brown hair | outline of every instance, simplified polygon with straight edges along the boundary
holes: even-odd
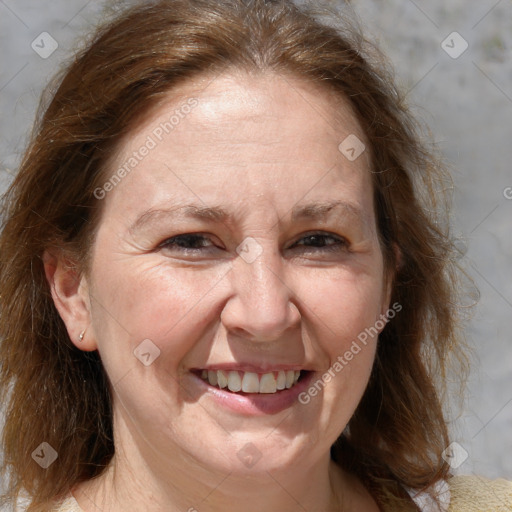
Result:
[[[119,140],[134,127],[138,118],[178,84],[207,72],[219,73],[230,68],[290,74],[317,84],[349,100],[370,144],[374,197],[380,240],[388,274],[393,276],[392,303],[397,302],[403,307],[380,335],[374,369],[363,398],[345,432],[331,450],[333,458],[360,475],[373,474],[413,488],[424,488],[449,474],[441,455],[449,440],[436,379],[444,379],[448,354],[460,353],[456,328],[455,271],[444,213],[444,203],[436,204],[436,194],[444,187],[445,171],[420,141],[417,128],[378,53],[365,53],[367,45],[362,36],[347,29],[335,29],[287,0],[163,0],[128,9],[98,31],[93,40],[70,64],[37,127],[18,173],[4,197],[0,243],[0,388],[6,401],[6,421],[3,433],[4,469],[10,476],[10,498],[15,498],[22,489],[30,493],[33,511],[68,491],[73,485],[101,474],[114,453],[109,385],[97,352],[87,353],[75,348],[54,305],[43,268],[42,253],[51,246],[63,251],[79,273],[86,272],[101,205],[93,191],[106,180],[109,157]],[[44,440],[58,452],[58,463],[44,470],[31,459],[32,452]]]

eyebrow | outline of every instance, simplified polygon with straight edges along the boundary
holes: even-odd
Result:
[[[222,206],[214,206],[208,207],[203,205],[193,204],[189,204],[168,208],[149,209],[140,215],[130,227],[130,232],[135,232],[156,221],[177,217],[183,217],[212,222],[222,223],[226,222],[233,217]],[[303,220],[303,219],[320,221],[325,219],[334,213],[338,213],[353,220],[358,221],[363,225],[367,225],[367,220],[361,209],[354,204],[338,200],[332,201],[318,202],[301,205],[295,205],[291,210],[291,217],[292,221]]]

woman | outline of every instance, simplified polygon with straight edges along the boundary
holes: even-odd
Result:
[[[461,358],[455,329],[454,290],[456,279],[449,240],[433,210],[442,167],[419,143],[414,126],[387,74],[369,65],[356,38],[323,25],[287,1],[169,0],[144,4],[123,13],[105,27],[67,69],[26,154],[19,173],[5,196],[0,247],[2,388],[8,400],[4,438],[5,463],[10,477],[9,500],[26,497],[28,510],[186,510],[190,511],[279,510],[465,510],[465,488],[480,488],[497,502],[491,510],[510,510],[510,484],[452,477],[445,450],[451,445],[435,381],[444,375],[449,357]]]

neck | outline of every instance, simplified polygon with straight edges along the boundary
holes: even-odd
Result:
[[[146,448],[133,443],[116,442],[116,454],[105,472],[99,478],[80,484],[73,493],[82,509],[87,512],[102,510],[113,512],[132,510],[159,512],[179,511],[196,512],[259,512],[263,510],[279,510],[283,512],[310,511],[342,511],[349,510],[341,505],[346,501],[347,476],[330,458],[328,452],[314,464],[301,463],[291,467],[256,471],[257,465],[251,471],[221,473],[194,460],[176,449],[176,456],[164,461]]]
[[[374,511],[378,508],[366,489],[355,477],[347,473],[331,460],[329,451],[312,460],[311,455],[303,454],[300,459],[284,466],[269,467],[263,459],[248,470],[238,459],[233,461],[233,470],[220,471],[196,459],[178,447],[166,448],[165,454],[156,449],[139,436],[122,421],[117,421],[115,439],[116,453],[108,467],[100,477],[80,484],[72,491],[81,508],[86,512],[106,511],[117,512],[132,510],[159,512],[219,512],[260,512],[264,510],[278,510],[282,512],[313,511],[349,512],[355,510]]]
[[[251,478],[234,474],[220,474],[210,473],[209,478],[200,480],[196,477],[188,477],[189,472],[182,467],[178,472],[166,470],[168,476],[164,477],[148,473],[141,475],[135,474],[133,468],[138,466],[133,463],[130,468],[116,457],[103,476],[93,481],[86,482],[75,488],[74,495],[82,509],[87,512],[94,512],[98,510],[117,512],[128,510],[150,510],[154,512],[184,511],[191,512],[261,512],[261,510],[279,510],[283,512],[312,511],[345,511],[341,489],[343,485],[341,481],[343,473],[334,463],[330,462],[325,469],[312,468],[307,472],[298,472],[292,477],[283,473],[276,472],[258,475]]]

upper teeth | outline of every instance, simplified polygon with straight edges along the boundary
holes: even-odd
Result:
[[[291,388],[298,380],[300,376],[300,371],[289,370],[285,371],[271,372],[260,375],[256,373],[250,372],[214,370],[203,370],[201,376],[204,380],[208,381],[210,385],[228,389],[233,392],[242,391],[248,393],[276,393],[276,391]]]

